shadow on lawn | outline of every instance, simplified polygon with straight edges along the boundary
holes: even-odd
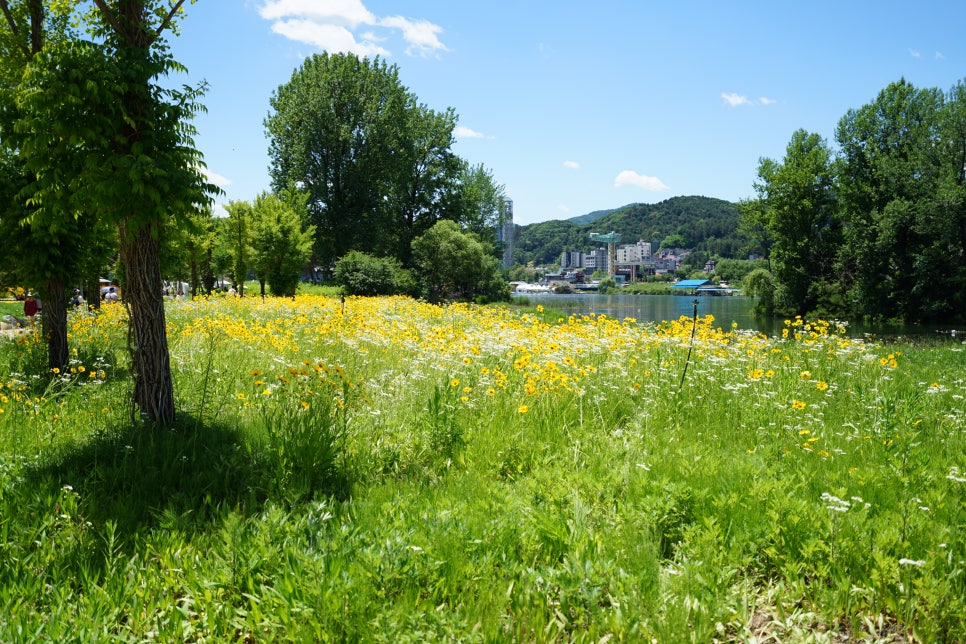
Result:
[[[69,448],[25,472],[24,485],[48,489],[35,491],[55,494],[68,484],[79,496],[79,512],[96,527],[113,522],[119,535],[132,534],[164,525],[169,527],[173,516],[180,530],[203,531],[221,522],[228,513],[254,516],[269,500],[285,504],[299,502],[316,495],[338,495],[349,488],[343,472],[334,480],[309,486],[284,475],[276,458],[262,449],[245,430],[210,421],[203,424],[190,415],[181,413],[172,429],[156,429],[140,426],[97,432],[83,445]]]

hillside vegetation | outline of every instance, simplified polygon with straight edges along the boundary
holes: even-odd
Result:
[[[619,232],[626,244],[641,240],[651,242],[655,252],[667,236],[678,234],[683,238],[685,247],[728,258],[742,257],[752,250],[752,243],[738,232],[738,212],[735,204],[724,200],[698,196],[672,198],[656,204],[630,204],[587,222],[586,216],[564,221],[555,220],[520,227],[514,255],[515,264],[534,263],[538,265],[557,263],[562,250],[588,250],[595,246],[588,237],[590,232]]]

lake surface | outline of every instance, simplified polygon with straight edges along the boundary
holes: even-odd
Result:
[[[593,313],[619,319],[631,317],[641,322],[649,321],[654,322],[678,319],[683,315],[691,318],[694,313],[694,301],[698,303],[698,316],[710,315],[714,315],[715,325],[727,329],[735,322],[739,328],[756,330],[769,335],[779,334],[784,326],[784,319],[755,317],[751,312],[757,298],[741,296],[706,296],[599,294],[549,294],[529,294],[525,296],[533,306],[539,305],[569,314],[583,315]],[[960,328],[956,335],[949,335],[951,328],[932,325],[872,326],[849,323],[849,335],[856,336],[870,334],[883,338],[906,336],[922,338],[947,338],[961,342],[966,340],[966,329]]]

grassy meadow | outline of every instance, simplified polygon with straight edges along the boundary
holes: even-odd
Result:
[[[359,641],[952,642],[966,640],[966,347],[960,343],[886,345],[848,338],[834,322],[793,320],[776,339],[718,325],[709,317],[642,325],[633,320],[461,305],[439,307],[402,298],[346,299],[304,294],[293,299],[222,298],[168,304],[168,330],[179,412],[177,426],[159,431],[141,425],[130,408],[124,306],[70,315],[71,368],[64,374],[45,370],[45,345],[33,334],[0,340],[0,641]]]

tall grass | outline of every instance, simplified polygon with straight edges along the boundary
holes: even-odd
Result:
[[[304,294],[293,301],[228,298],[169,304],[169,335],[179,406],[178,422],[165,431],[130,424],[121,306],[71,318],[71,345],[78,350],[67,373],[46,373],[36,336],[4,344],[0,367],[0,640],[487,641],[961,641],[966,639],[966,542],[964,520],[966,385],[962,344],[882,345],[849,339],[823,321],[789,320],[782,338],[717,327],[710,317],[645,326],[630,320],[456,305],[436,307],[400,298],[338,300]],[[681,383],[693,331],[695,339],[687,375]]]

